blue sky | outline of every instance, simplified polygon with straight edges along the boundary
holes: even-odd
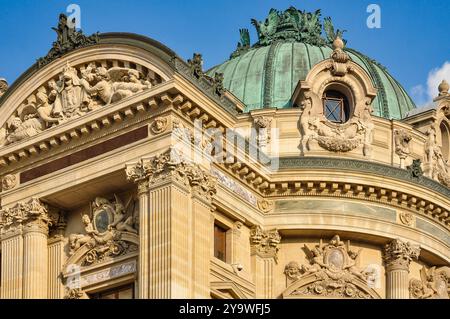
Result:
[[[238,29],[245,27],[251,30],[252,42],[256,41],[256,34],[250,23],[251,17],[263,21],[271,7],[284,10],[292,5],[302,10],[313,11],[320,8],[324,17],[331,16],[336,27],[348,30],[345,36],[349,46],[362,52],[386,66],[394,77],[398,79],[420,106],[430,100],[429,92],[444,76],[450,82],[450,18],[450,1],[434,0],[292,0],[189,0],[146,0],[94,0],[0,0],[1,35],[0,40],[0,77],[5,77],[11,83],[40,57],[46,54],[55,38],[55,34],[51,27],[56,26],[59,13],[64,12],[69,4],[78,4],[81,8],[81,26],[86,35],[95,32],[132,32],[142,34],[162,42],[186,59],[191,57],[193,52],[203,53],[205,69],[227,60],[239,39]],[[367,16],[366,7],[372,3],[378,4],[381,9],[381,29],[369,29],[366,24]]]

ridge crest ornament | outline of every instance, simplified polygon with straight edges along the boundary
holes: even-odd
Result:
[[[85,36],[81,30],[79,31],[76,30],[75,18],[69,23],[68,18],[65,14],[60,14],[59,18],[59,22],[57,28],[52,28],[57,34],[57,40],[53,42],[52,47],[45,57],[39,58],[37,62],[39,68],[44,66],[48,64],[54,60],[61,57],[67,53],[71,51],[79,48],[88,46],[93,45],[99,43],[99,35],[100,34],[96,33],[90,36]]]

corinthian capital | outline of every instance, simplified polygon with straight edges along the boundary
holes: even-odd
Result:
[[[19,202],[14,206],[10,208],[0,211],[0,226],[5,230],[12,230],[20,226],[30,226],[31,224],[40,226],[48,231],[48,227],[51,223],[51,219],[49,216],[47,207],[40,200],[36,198],[32,198],[27,202]]]
[[[250,239],[253,252],[258,254],[264,257],[272,257],[277,260],[277,254],[279,249],[279,245],[281,241],[281,237],[277,229],[269,230],[263,230],[260,226],[256,226],[251,229],[250,235]]]
[[[210,200],[216,192],[217,179],[198,165],[190,162],[185,158],[181,152],[174,148],[170,149],[151,158],[142,160],[134,164],[130,164],[126,166],[126,173],[128,180],[138,183],[145,181],[151,184],[155,184],[169,180],[172,180],[187,186],[191,186],[196,193]]]
[[[410,262],[414,259],[418,259],[420,252],[420,247],[412,244],[408,242],[401,241],[400,239],[395,239],[389,243],[385,246],[384,257],[388,270],[405,270],[409,271]]]

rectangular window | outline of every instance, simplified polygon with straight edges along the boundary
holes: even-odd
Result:
[[[226,262],[226,234],[227,230],[220,226],[216,224],[214,226],[214,256],[219,259],[225,262]]]
[[[134,299],[134,285],[126,285],[128,286],[124,286],[113,289],[100,292],[90,295],[91,300],[92,299]]]

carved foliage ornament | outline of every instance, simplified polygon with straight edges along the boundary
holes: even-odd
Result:
[[[449,299],[450,297],[449,293],[450,289],[450,267],[439,267],[441,268],[432,267],[428,270],[424,267],[420,271],[421,276],[421,280],[415,279],[411,279],[409,284],[410,298],[415,299]]]
[[[289,281],[294,282],[304,279],[305,285],[298,287],[292,293],[292,295],[298,295],[322,297],[351,298],[372,298],[367,291],[373,278],[372,273],[361,269],[357,266],[359,257],[361,250],[357,252],[350,248],[350,242],[344,243],[337,234],[331,239],[329,243],[324,245],[322,241],[312,249],[304,245],[304,250],[309,260],[310,264],[301,266],[295,261],[291,262],[286,265],[284,273]],[[360,285],[364,285],[365,289],[360,289]]]
[[[82,215],[82,220],[85,230],[85,234],[73,234],[69,236],[70,255],[74,255],[80,248],[86,245],[90,249],[81,261],[82,266],[86,266],[106,260],[116,256],[123,255],[137,250],[137,246],[122,239],[125,233],[136,234],[135,223],[136,216],[134,216],[135,210],[132,206],[132,197],[125,206],[117,195],[112,202],[104,198],[98,197],[92,204],[92,221],[88,214]]]
[[[194,191],[208,200],[211,200],[216,193],[217,179],[197,165],[188,162],[184,157],[182,153],[171,147],[167,152],[159,154],[150,159],[146,159],[132,165],[127,165],[126,172],[128,180],[135,182],[139,182],[147,178],[149,183],[153,184],[164,181],[172,177],[177,181],[192,187]]]
[[[254,118],[254,125],[257,131],[257,136],[256,141],[257,139],[258,146],[263,148],[267,146],[267,145],[270,141],[271,135],[271,125],[272,119],[267,117],[261,116]]]
[[[281,241],[281,237],[277,229],[269,230],[263,230],[260,226],[256,226],[251,229],[250,237],[251,245],[255,252],[259,254],[264,257],[273,257],[277,261],[277,254],[279,249],[279,245]]]
[[[388,270],[393,270],[398,269],[405,270],[409,270],[410,262],[414,259],[418,259],[420,252],[420,247],[409,242],[405,242],[399,239],[395,239],[389,243],[385,246],[384,255],[384,259]]]
[[[128,97],[145,90],[162,81],[159,76],[142,67],[138,70],[133,68],[119,66],[121,61],[105,61],[101,63],[94,62],[73,67],[68,62],[58,76],[49,80],[23,102],[0,130],[0,146],[11,144],[36,135],[47,129],[83,115],[100,107],[106,107]]]
[[[51,224],[51,219],[48,214],[48,210],[46,205],[36,198],[33,198],[27,202],[21,202],[17,203],[14,207],[6,209],[0,211],[0,227],[5,228],[10,228],[35,222],[39,225],[43,227],[44,230],[48,230],[48,228]]]

